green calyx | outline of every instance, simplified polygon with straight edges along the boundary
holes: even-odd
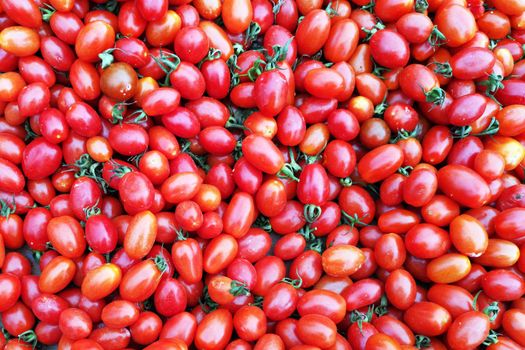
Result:
[[[250,292],[245,282],[241,282],[234,279],[231,283],[231,287],[229,292],[234,296],[246,296],[250,295]]]

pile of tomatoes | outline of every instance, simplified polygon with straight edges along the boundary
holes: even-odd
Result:
[[[57,348],[61,350],[134,349],[163,350],[347,350],[472,349],[509,350],[525,349],[525,184],[525,0],[0,0],[0,314],[1,318],[0,349]]]

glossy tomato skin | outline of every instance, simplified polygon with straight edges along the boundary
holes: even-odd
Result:
[[[230,339],[233,329],[233,320],[229,310],[219,309],[207,314],[198,326],[196,331],[195,340],[196,346],[200,348],[225,348]]]
[[[385,145],[377,148],[366,154],[358,163],[357,167],[360,175],[366,182],[371,183],[377,182],[384,179],[396,171],[401,166],[404,157],[400,148],[395,145]]]
[[[285,107],[288,88],[288,83],[282,73],[277,70],[265,72],[258,77],[255,83],[255,101],[257,106],[262,113],[268,116],[275,116]]]
[[[49,176],[57,170],[60,164],[60,160],[62,157],[62,150],[57,146],[50,143],[43,138],[37,138],[27,145],[22,156],[22,169],[26,177],[33,180],[41,179]]]
[[[62,255],[69,258],[77,258],[83,255],[86,245],[86,241],[84,237],[84,231],[78,221],[74,218],[70,216],[59,216],[50,220],[47,226],[47,234],[51,243],[56,250]]]
[[[112,263],[108,263],[100,266],[89,271],[85,276],[82,282],[81,289],[85,297],[91,301],[95,301],[100,300],[114,291],[118,288],[118,284],[120,283],[122,274],[121,269],[116,265]]]
[[[441,190],[451,198],[461,204],[471,208],[478,208],[485,204],[489,198],[489,190],[485,181],[476,173],[472,170],[462,165],[448,165],[438,171],[438,185]]]

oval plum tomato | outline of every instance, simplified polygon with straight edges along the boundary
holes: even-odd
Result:
[[[53,294],[62,290],[73,280],[75,273],[77,269],[75,263],[71,260],[62,256],[57,256],[43,269],[39,279],[38,286],[43,293]]]
[[[417,302],[405,311],[404,318],[405,323],[416,333],[428,336],[437,336],[447,331],[451,323],[451,317],[448,311],[444,308],[435,303],[429,302]]]
[[[253,18],[253,10],[252,3],[247,0],[225,0],[222,5],[222,16],[225,26],[229,33],[236,34],[242,33],[247,30],[251,23]]]
[[[360,249],[351,245],[337,245],[329,248],[322,253],[322,264],[324,272],[331,276],[338,277],[348,276],[351,275],[359,269],[362,265],[364,263],[365,257]]]
[[[95,62],[99,60],[99,54],[113,46],[115,38],[115,31],[110,25],[102,21],[95,21],[85,25],[80,31],[75,42],[75,51],[78,57],[84,61],[89,62]]]
[[[265,116],[275,116],[285,107],[288,88],[288,83],[284,75],[277,69],[271,71],[267,71],[260,75],[255,82],[255,101],[258,108]]]
[[[25,148],[22,155],[22,169],[25,175],[28,179],[35,180],[41,179],[50,176],[59,168],[62,156],[62,150],[58,146],[47,141],[44,138],[40,137],[29,143]]]
[[[408,97],[418,102],[434,102],[438,104],[443,104],[443,91],[439,89],[439,82],[434,72],[422,65],[416,64],[412,64],[405,67],[401,72],[399,76],[399,83],[401,91]]]
[[[153,295],[161,280],[161,273],[167,269],[166,263],[162,257],[158,257],[154,260],[144,260],[133,266],[123,275],[119,288],[120,295],[125,300],[136,302],[141,302]]]
[[[477,30],[477,27],[475,19],[471,12],[466,8],[462,6],[452,4],[454,5],[445,6],[437,12],[434,21],[441,33],[445,36],[447,45],[451,47],[457,47],[466,43],[473,38]]]
[[[394,173],[402,164],[404,156],[400,148],[395,145],[384,145],[374,149],[366,154],[358,163],[357,167],[360,175],[367,183],[374,183],[382,180]]]
[[[207,314],[198,325],[195,336],[195,345],[199,348],[207,349],[218,348],[225,348],[230,340],[233,330],[233,321],[231,313],[227,310],[223,309],[218,309]]]
[[[85,276],[82,282],[81,288],[82,292],[89,300],[94,301],[102,299],[117,289],[121,279],[121,270],[116,264],[108,263],[89,271]]]
[[[496,62],[496,58],[491,51],[485,48],[477,47],[469,47],[461,50],[450,58],[450,65],[452,69],[454,77],[465,80],[481,78],[486,74],[488,74]]]
[[[83,255],[86,247],[86,241],[84,235],[84,231],[78,220],[70,216],[59,216],[51,219],[47,226],[47,234],[52,245],[62,256],[69,258],[78,258]]]
[[[125,209],[128,213],[133,214],[150,208],[153,203],[154,192],[153,185],[146,175],[142,173],[133,171],[125,174],[119,182],[118,188],[121,201]]]
[[[485,204],[489,198],[489,189],[487,184],[484,179],[471,169],[461,165],[448,165],[438,170],[438,186],[445,194],[459,203],[470,208],[478,208]]]
[[[344,86],[343,87],[344,82],[343,77],[335,70],[327,68],[317,68],[309,71],[306,75],[304,82],[304,86],[307,92],[316,97],[323,98],[335,98],[343,92]]]
[[[296,37],[299,54],[312,55],[321,49],[328,39],[330,32],[330,18],[326,10],[316,9],[306,14],[304,20],[299,23],[296,33]]]
[[[131,258],[140,259],[148,254],[153,246],[157,233],[157,220],[155,216],[152,212],[146,210],[138,213],[133,217],[127,229],[123,245],[126,252]]]
[[[410,57],[408,42],[399,34],[394,31],[388,30],[380,30],[372,36],[369,43],[373,59],[380,65],[390,69],[399,68],[406,66]]]

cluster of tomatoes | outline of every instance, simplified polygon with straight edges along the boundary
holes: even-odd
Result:
[[[525,12],[525,0],[52,0],[0,0],[0,283],[1,349],[14,350],[56,345],[59,350],[136,349],[161,350],[363,350],[456,349],[523,350],[525,346],[525,187]]]

